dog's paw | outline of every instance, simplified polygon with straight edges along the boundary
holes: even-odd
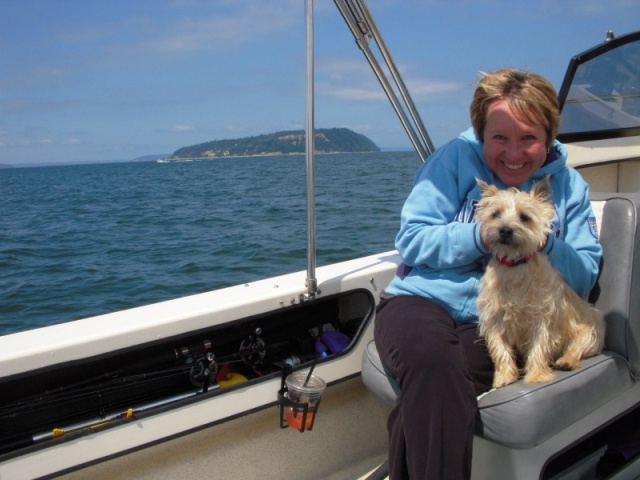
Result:
[[[500,372],[496,371],[495,376],[494,374],[493,388],[500,388],[511,384],[516,382],[519,378],[518,373],[508,372]]]
[[[554,369],[560,371],[570,371],[575,369],[576,367],[573,366],[567,363],[557,361],[554,365]]]
[[[555,376],[552,370],[548,369],[549,370],[540,370],[529,372],[524,376],[524,382],[529,384],[538,383],[543,383],[551,381]]]
[[[579,359],[569,358],[567,356],[563,356],[556,360],[554,364],[553,368],[560,371],[570,371],[579,367],[580,361]]]

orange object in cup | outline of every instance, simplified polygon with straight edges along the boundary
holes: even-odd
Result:
[[[304,416],[304,411],[300,409],[295,413],[293,408],[289,408],[286,420],[289,427],[296,430],[302,430],[302,424]],[[306,416],[305,425],[305,430],[310,430],[313,424],[314,412],[308,411]]]
[[[300,431],[311,430],[313,426],[315,414],[322,395],[326,387],[325,381],[319,377],[303,372],[296,372],[289,375],[285,380],[287,388],[287,398],[291,403],[287,410],[286,422],[288,427]],[[307,411],[306,418],[304,414],[305,406]]]

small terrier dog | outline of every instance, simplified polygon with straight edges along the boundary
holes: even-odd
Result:
[[[478,299],[479,319],[479,332],[486,340],[489,352],[495,366],[493,388],[499,388],[517,381],[519,377],[518,360],[524,364],[524,383],[542,383],[554,379],[553,369],[572,370],[578,367],[581,359],[597,354],[603,349],[605,325],[602,314],[578,295],[564,280],[545,255],[538,252],[545,241],[556,211],[549,200],[551,193],[548,177],[534,185],[531,192],[521,192],[514,188],[501,190],[478,179],[482,194],[476,215],[482,241],[493,255],[480,282]]]

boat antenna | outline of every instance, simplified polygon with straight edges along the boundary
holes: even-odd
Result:
[[[306,110],[305,133],[306,140],[305,149],[306,156],[307,216],[307,277],[306,282],[307,292],[304,296],[304,300],[314,299],[318,291],[316,275],[316,255],[315,208],[315,173],[314,112],[314,31],[313,0],[306,0]]]
[[[434,147],[408,90],[393,60],[364,0],[334,0],[336,5],[355,38],[357,44],[364,54],[379,82],[392,105],[422,162],[433,153]],[[376,46],[395,85],[395,90],[387,76],[386,72],[380,65],[369,44],[372,39]],[[404,104],[399,100],[396,90],[400,95]]]

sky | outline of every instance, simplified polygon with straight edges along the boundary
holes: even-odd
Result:
[[[151,154],[170,154],[182,147],[215,140],[245,137],[286,130],[305,129],[305,0],[0,0],[0,164],[24,165],[32,163],[92,162],[133,159]],[[620,35],[640,29],[640,0],[368,0],[368,6],[436,147],[469,127],[468,107],[479,72],[512,65],[543,74],[559,90],[570,57],[602,42],[608,29]],[[332,0],[315,0],[314,16],[315,128],[347,127],[370,138],[384,150],[411,149],[411,143]]]

